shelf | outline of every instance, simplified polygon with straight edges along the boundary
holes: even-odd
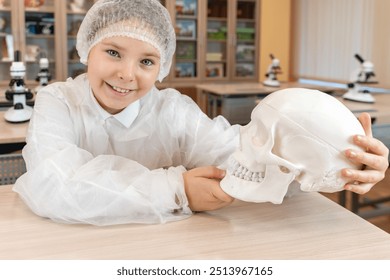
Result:
[[[55,37],[55,35],[49,34],[51,35],[41,34],[37,35],[31,34],[26,34],[26,38],[31,39],[54,39]]]
[[[1,7],[0,10],[0,12],[11,12],[11,7],[5,6],[6,7]]]
[[[25,10],[26,13],[54,13],[55,10],[54,7],[50,7],[40,6],[42,7],[34,8],[30,8],[26,7]]]

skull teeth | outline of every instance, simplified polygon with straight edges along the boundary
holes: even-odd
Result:
[[[260,182],[263,180],[264,176],[264,172],[254,172],[250,170],[246,167],[235,160],[233,158],[232,161],[228,169],[228,172],[232,175],[240,179],[242,179],[248,181],[256,182]]]

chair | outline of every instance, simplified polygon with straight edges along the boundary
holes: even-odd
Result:
[[[17,179],[18,178],[24,173],[26,172],[26,167],[22,154],[18,153],[14,154],[6,154],[0,155],[0,185],[5,185],[14,184]]]

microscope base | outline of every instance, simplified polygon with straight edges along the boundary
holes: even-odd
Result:
[[[276,87],[280,87],[280,82],[277,80],[267,80],[263,81],[263,84],[266,86]]]
[[[366,103],[373,103],[375,102],[375,98],[370,94],[369,93],[357,92],[346,92],[342,97],[347,100],[359,102]]]
[[[31,117],[33,110],[30,106],[25,105],[23,109],[14,109],[13,107],[7,110],[7,111],[4,115],[5,120],[12,123],[17,123],[29,121]]]

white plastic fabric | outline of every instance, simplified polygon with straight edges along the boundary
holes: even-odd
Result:
[[[158,79],[161,82],[169,73],[176,44],[175,32],[168,12],[164,6],[158,0],[99,0],[89,9],[78,31],[76,47],[82,63],[87,65],[88,55],[92,47],[104,39],[115,36],[124,36],[147,42],[156,48],[159,52],[161,57],[160,68]]]
[[[334,192],[342,190],[347,181],[340,176],[341,169],[346,168],[360,169],[362,165],[356,165],[344,156],[344,151],[349,148],[356,149],[362,149],[352,143],[352,137],[357,134],[364,135],[364,131],[360,123],[350,110],[335,98],[319,91],[299,88],[292,88],[277,91],[269,95],[260,102],[252,112],[250,123],[240,129],[240,146],[230,158],[227,174],[221,182],[221,186],[224,191],[232,196],[245,201],[281,203],[293,181],[298,182],[302,191],[311,191]]]
[[[51,84],[40,91],[37,96],[23,154],[27,167],[27,172],[17,180],[14,189],[36,214],[61,222],[70,223],[88,223],[98,225],[104,225],[130,223],[160,223],[182,219],[191,215],[184,189],[182,174],[185,170],[200,166],[213,165],[217,166],[225,162],[238,146],[239,126],[230,126],[224,118],[219,117],[211,121],[189,97],[179,94],[176,90],[170,89],[160,91],[155,88],[140,100],[138,114],[132,123],[121,122],[103,110],[94,98],[85,74],[73,80]]]

